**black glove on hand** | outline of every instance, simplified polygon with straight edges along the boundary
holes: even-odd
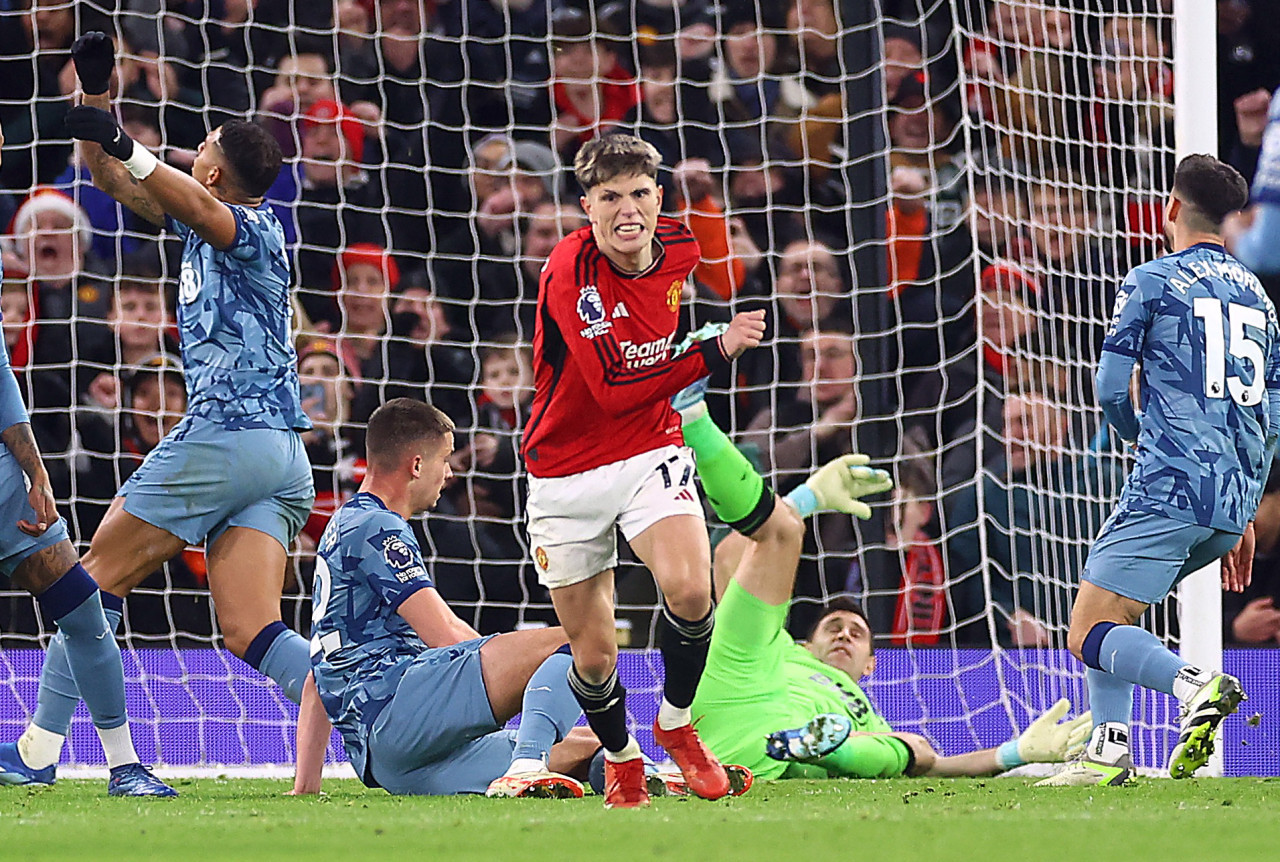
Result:
[[[71,53],[83,92],[88,95],[99,95],[107,92],[114,65],[114,46],[112,41],[105,33],[98,31],[90,31],[76,40],[71,49]]]
[[[69,109],[64,119],[65,127],[70,136],[76,139],[99,143],[107,154],[122,161],[127,160],[134,152],[134,141],[125,134],[111,114],[98,108],[83,105]]]

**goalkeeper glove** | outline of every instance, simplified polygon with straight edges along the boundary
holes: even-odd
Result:
[[[871,508],[859,498],[889,490],[893,487],[893,480],[885,470],[868,468],[870,459],[866,455],[856,453],[838,457],[820,468],[802,485],[790,493],[786,498],[803,518],[821,509],[840,511],[865,520],[871,517]]]
[[[110,37],[100,31],[91,31],[77,39],[72,46],[71,52],[75,67],[83,92],[87,95],[99,95],[107,92],[114,67],[114,46]]]
[[[1003,770],[1034,762],[1060,762],[1068,759],[1081,752],[1092,731],[1091,713],[1087,712],[1077,718],[1061,721],[1072,707],[1068,699],[1061,698],[1049,709],[1033,721],[1030,726],[1015,739],[1005,743],[997,749],[997,762]]]

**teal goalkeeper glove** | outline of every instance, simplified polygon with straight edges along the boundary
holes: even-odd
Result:
[[[1081,752],[1092,731],[1091,713],[1087,712],[1073,720],[1061,721],[1071,709],[1070,701],[1063,697],[1044,713],[1035,719],[1017,738],[1006,743],[998,748],[997,759],[1002,769],[1009,769],[1026,763],[1039,762],[1062,762]]]
[[[870,457],[855,452],[832,460],[814,472],[804,484],[790,493],[787,498],[803,518],[819,510],[831,510],[843,512],[863,520],[870,519],[872,512],[870,507],[859,498],[891,490],[894,481],[886,471],[868,467]]]

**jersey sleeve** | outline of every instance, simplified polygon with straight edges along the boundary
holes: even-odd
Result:
[[[266,223],[263,217],[256,211],[244,206],[228,206],[236,220],[236,233],[232,244],[222,252],[238,260],[247,262],[256,258],[263,260],[268,258],[265,233]]]
[[[902,776],[908,772],[914,760],[909,746],[901,739],[886,734],[876,733],[863,735],[851,735],[834,751],[818,761],[832,777],[869,778],[889,778]]]
[[[1131,272],[1118,292],[1111,323],[1106,336],[1095,382],[1099,404],[1107,420],[1125,441],[1135,441],[1140,429],[1129,392],[1129,383],[1133,368],[1142,355],[1149,323],[1149,312],[1144,291],[1135,273]]]
[[[572,280],[565,275],[549,268],[546,274],[547,308],[562,335],[568,354],[576,364],[593,397],[608,414],[618,417],[672,396],[691,383],[730,364],[721,351],[718,338],[699,343],[697,348],[648,367],[629,368],[609,319],[588,321],[578,310],[579,301]]]
[[[411,596],[419,590],[435,586],[423,561],[416,539],[408,528],[393,517],[371,519],[365,536],[360,568],[374,591],[393,613]]]

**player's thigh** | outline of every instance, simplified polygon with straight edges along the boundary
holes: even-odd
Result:
[[[489,703],[484,682],[480,651],[489,638],[481,638],[446,647],[427,650],[416,657],[402,676],[392,700],[377,718],[369,735],[368,748],[374,776],[380,784],[393,792],[413,792],[393,789],[399,778],[443,759],[469,742],[501,729]]]
[[[782,688],[781,664],[786,651],[794,648],[794,643],[784,629],[789,604],[772,605],[751,594],[735,581],[730,583],[716,610],[716,619],[698,697],[706,697],[708,701],[752,699]]]
[[[715,551],[715,571],[718,592],[723,595],[729,580],[735,581],[750,594],[771,605],[787,605],[792,596],[805,533],[804,522],[790,505],[778,497],[768,520],[749,538],[733,532],[724,538]]]
[[[288,549],[303,527],[313,508],[315,496],[311,467],[299,433],[274,429],[255,429],[249,432],[235,432],[248,435],[246,442],[252,449],[252,454],[236,466],[239,472],[257,477],[230,509],[226,517],[211,527],[208,534],[208,542],[213,543],[228,529],[239,527],[248,528],[270,536],[284,549]]]
[[[552,591],[577,584],[615,567],[617,563],[616,524],[624,491],[620,486],[620,465],[612,464],[581,473],[559,477],[530,477],[526,507],[529,544],[540,584]]]
[[[92,538],[89,549],[83,557],[83,564],[103,589],[118,595],[124,595],[153,572],[164,562],[182,551],[188,545],[187,541],[162,528],[139,518],[128,511],[124,497],[117,497],[111,503],[107,512]]]
[[[533,674],[544,661],[566,642],[567,634],[563,628],[554,628],[520,631],[497,635],[484,644],[480,651],[483,681],[494,716],[501,724],[520,712],[524,692]]]
[[[692,452],[686,447],[667,446],[628,460],[625,487],[634,489],[626,501],[618,520],[619,528],[637,555],[653,573],[668,602],[674,609],[685,605],[687,615],[704,611],[710,599],[710,550],[702,507],[691,479],[694,472]]]
[[[438,795],[483,794],[491,782],[503,774],[511,761],[515,746],[515,731],[499,730],[464,742],[444,759],[395,774],[386,779],[375,773],[381,785],[392,794],[413,795]]]
[[[1180,522],[1155,514],[1118,510],[1104,525],[1087,558],[1082,580],[1115,594],[1145,604],[1157,603],[1166,597],[1195,550],[1218,532],[1211,528]]]
[[[220,627],[229,649],[240,656],[255,636],[268,624],[280,619],[280,602],[287,556],[284,548],[274,536],[249,527],[234,527],[226,530],[208,546],[208,581]]]

